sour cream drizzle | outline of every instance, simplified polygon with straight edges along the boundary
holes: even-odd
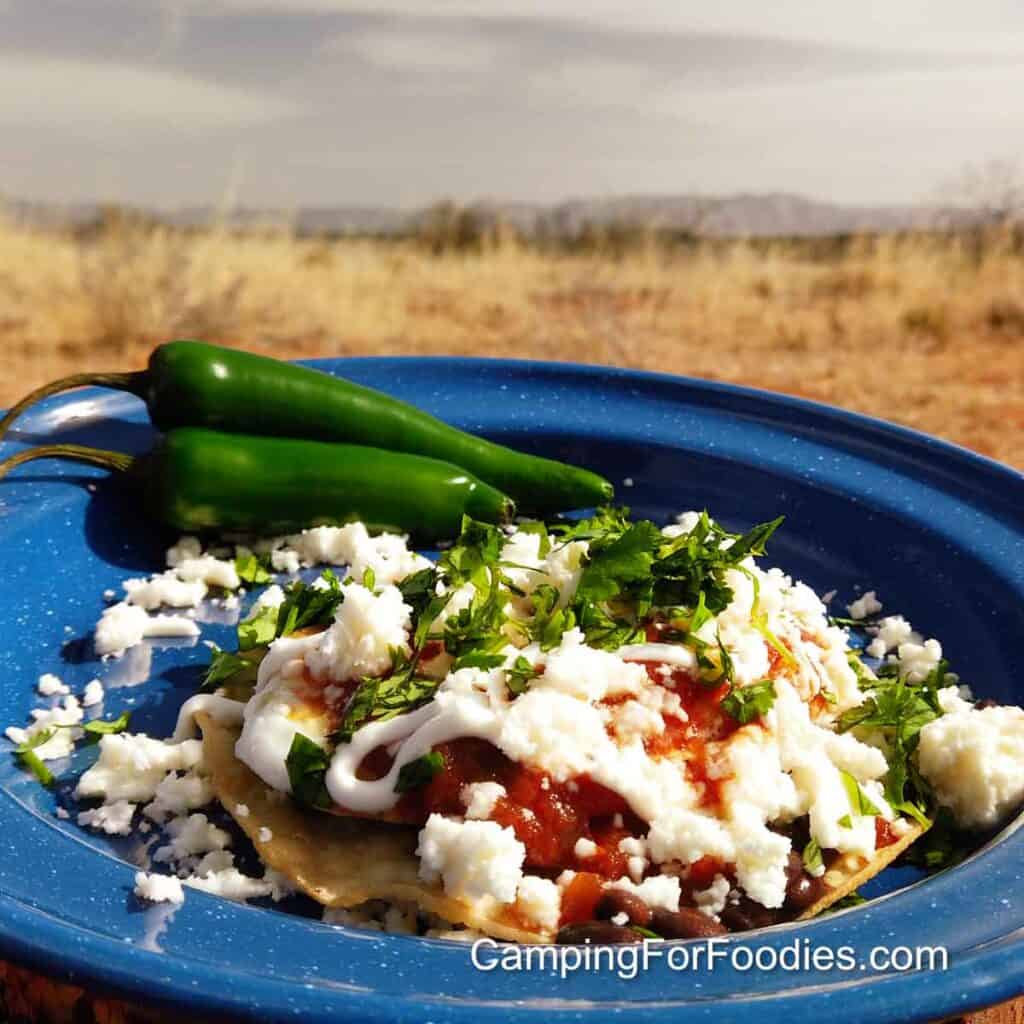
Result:
[[[235,746],[235,755],[273,788],[290,793],[287,758],[296,734],[301,733],[319,745],[325,744],[328,723],[325,715],[306,716],[296,720],[291,713],[305,702],[292,687],[301,683],[305,670],[304,655],[320,641],[322,633],[310,636],[283,638],[272,643],[259,668],[256,688],[253,695],[245,706],[243,730]]]
[[[485,673],[474,673],[459,686],[444,685],[432,701],[417,710],[383,722],[374,722],[360,728],[349,742],[341,744],[332,752],[324,783],[333,802],[356,813],[379,814],[391,810],[401,797],[394,789],[402,768],[444,742],[470,737],[487,740],[504,751],[507,747],[510,704],[503,682],[487,682]],[[320,636],[275,640],[260,667],[256,691],[245,711],[245,727],[235,753],[269,784],[289,790],[281,763],[296,732],[308,732],[304,725],[284,719],[270,731],[262,706],[291,674],[290,665],[301,665],[305,653],[320,640]],[[624,794],[635,809],[650,816],[669,783],[677,800],[683,795],[674,791],[685,785],[674,768],[650,764],[642,749],[620,749],[608,737],[594,710],[588,707],[578,709],[596,720],[580,726],[590,739],[577,738],[590,754],[579,767],[613,788],[622,790],[618,776],[627,765],[637,784],[626,788]],[[692,652],[678,645],[653,643],[627,646],[614,653],[626,661],[667,663],[686,670],[696,666]],[[357,772],[367,756],[378,748],[385,748],[393,759],[389,772],[378,780],[359,779]],[[552,699],[560,705],[571,701],[568,696],[555,694]],[[511,723],[512,732],[518,732],[518,724]],[[538,650],[539,663],[547,660]]]
[[[393,808],[402,795],[394,790],[401,767],[428,753],[435,746],[458,738],[475,737],[495,741],[500,734],[502,721],[498,713],[480,700],[460,700],[451,704],[441,697],[412,712],[384,722],[371,723],[358,730],[349,743],[341,744],[334,753],[325,780],[328,793],[336,803],[354,812],[379,813]],[[357,778],[356,771],[366,756],[379,746],[397,746],[391,770],[381,779],[370,781]]]
[[[195,722],[195,714],[205,712],[223,724],[229,725],[242,724],[246,704],[215,694],[199,694],[187,699],[180,708],[176,726],[172,738],[173,743],[179,743],[199,736],[199,730]]]

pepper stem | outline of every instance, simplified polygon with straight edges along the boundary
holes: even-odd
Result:
[[[48,458],[65,458],[98,466],[120,472],[127,472],[136,461],[133,456],[123,453],[72,444],[55,444],[35,447],[18,452],[0,463],[0,480],[19,465],[34,460]]]
[[[14,420],[29,407],[54,394],[80,387],[93,385],[109,387],[140,393],[139,383],[146,376],[146,371],[117,373],[87,373],[70,375],[44,385],[30,393],[9,409],[0,421],[0,441],[4,437]]]

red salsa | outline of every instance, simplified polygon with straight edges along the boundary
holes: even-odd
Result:
[[[443,759],[443,767],[427,785],[403,795],[388,819],[420,825],[433,813],[460,815],[466,810],[460,794],[468,783],[497,782],[507,793],[497,800],[489,817],[502,826],[510,827],[525,846],[527,866],[554,874],[565,868],[575,868],[595,877],[616,878],[628,873],[629,855],[618,849],[622,839],[644,835],[648,829],[619,794],[586,775],[558,783],[545,774],[512,761],[487,740],[463,737],[435,747]],[[683,714],[664,714],[665,731],[646,739],[645,748],[653,758],[676,757],[685,760],[688,779],[701,787],[703,804],[718,805],[726,778],[709,775],[706,745],[728,738],[739,725],[719,707],[729,686],[705,686],[680,668],[665,673],[660,663],[646,663],[649,678],[680,696]],[[382,778],[390,769],[393,758],[381,747],[366,756],[357,773],[362,779]],[[581,837],[596,845],[596,852],[580,859],[574,849]]]

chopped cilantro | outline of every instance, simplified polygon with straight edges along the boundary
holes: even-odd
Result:
[[[253,616],[240,622],[237,627],[238,647],[239,651],[243,652],[267,645],[276,638],[279,618],[279,608],[272,606],[264,606]]]
[[[556,524],[550,527],[550,532],[559,534],[563,542],[578,540],[590,541],[598,538],[621,535],[628,527],[630,522],[629,517],[630,509],[625,506],[602,506],[596,510],[593,516],[582,519],[571,525],[565,524]]]
[[[425,609],[437,598],[436,590],[439,579],[439,573],[435,567],[427,567],[408,576],[399,581],[397,586],[402,596],[403,602],[412,608],[414,621],[418,621]]]
[[[622,646],[643,640],[644,629],[634,613],[620,610],[613,614],[604,604],[576,599],[571,609],[565,609],[560,618],[553,619],[547,626],[548,635],[542,643],[542,647],[556,646],[564,630],[578,626],[582,631],[589,646],[604,650],[614,650]]]
[[[856,726],[869,726],[894,730],[894,735],[902,742],[907,744],[914,740],[922,727],[939,716],[940,710],[920,690],[903,679],[893,680],[880,680],[872,687],[871,694],[863,703],[843,713],[838,723],[840,731],[846,731]]]
[[[292,794],[299,802],[316,808],[325,809],[333,805],[326,788],[325,777],[329,762],[326,751],[312,740],[296,731],[286,759],[286,765]]]
[[[700,605],[700,594],[704,593],[704,603],[709,613],[718,614],[731,602],[733,594],[724,577],[725,570],[737,567],[747,556],[764,554],[766,542],[782,522],[782,518],[756,526],[743,535],[728,534],[703,511],[692,531],[664,544],[651,568],[654,578],[653,599],[656,606],[679,605],[694,608]]]
[[[498,527],[463,516],[460,536],[453,546],[442,554],[438,564],[451,585],[458,585],[464,582],[487,585],[488,569],[497,568],[505,536]]]
[[[443,637],[446,651],[460,664],[488,665],[507,642],[507,625],[547,651],[558,646],[565,632],[578,626],[589,646],[610,650],[641,641],[652,608],[671,608],[677,626],[669,640],[690,643],[695,647],[702,665],[717,681],[732,678],[731,658],[721,642],[716,657],[693,634],[731,602],[732,594],[724,575],[750,555],[763,554],[766,542],[782,519],[756,526],[745,534],[729,534],[704,512],[690,534],[668,539],[651,520],[630,521],[626,508],[605,508],[574,524],[521,523],[520,529],[541,535],[540,556],[547,554],[547,531],[559,536],[559,544],[584,539],[589,544],[575,592],[567,605],[558,589],[544,581],[529,589],[512,585],[502,571],[501,552],[506,538],[498,528],[464,518],[460,538],[441,558],[435,573],[412,580],[402,595],[417,601],[413,611],[420,612],[417,647],[422,637],[422,621],[430,610],[432,620],[446,601],[432,598],[439,579],[449,588],[471,581],[477,591],[469,607],[448,618]],[[523,620],[505,615],[509,594],[529,600],[529,614]],[[770,633],[764,616],[754,621],[785,660],[792,662],[792,654]]]
[[[973,836],[957,828],[951,812],[945,808],[939,808],[934,821],[924,834],[908,847],[901,856],[900,861],[924,868],[932,873],[959,864],[977,845],[977,836]]]
[[[394,789],[395,792],[402,793],[425,786],[430,783],[433,778],[443,770],[444,760],[442,753],[436,751],[432,751],[405,764],[400,768]]]
[[[286,589],[284,600],[277,610],[275,637],[287,636],[299,629],[329,625],[343,599],[340,582],[334,572],[329,569],[323,572],[317,587],[297,580]]]
[[[252,585],[262,585],[270,582],[272,578],[269,556],[259,557],[252,553],[237,556],[234,563],[236,573],[242,582]]]
[[[15,752],[19,759],[24,765],[42,785],[49,787],[54,783],[54,776],[47,766],[38,756],[30,746],[23,750],[19,748]]]
[[[211,656],[211,660],[203,679],[200,689],[206,693],[226,684],[254,683],[263,651],[259,649],[250,649],[245,656],[217,648],[213,648]]]
[[[702,590],[698,596],[698,602],[691,615],[688,628],[690,635],[698,632],[705,623],[711,620],[713,616],[707,607],[705,594]]]
[[[779,655],[786,664],[794,668],[798,665],[793,654],[774,634],[769,627],[766,613],[760,608],[760,585],[756,576],[743,570],[751,581],[754,593],[751,609],[751,623],[767,642]]]
[[[829,625],[845,628],[861,628],[871,624],[871,619],[866,617],[863,619],[857,619],[828,615],[827,620]]]
[[[447,618],[443,635],[445,651],[458,660],[471,653],[494,654],[508,643],[501,629],[507,620],[504,608],[507,599],[502,595],[500,571],[493,567],[483,567],[480,571],[482,575],[474,585],[475,593],[469,605]]]
[[[874,685],[876,681],[875,678],[864,663],[859,653],[854,651],[847,651],[847,662],[857,678],[858,684],[861,689],[867,689]]]
[[[510,693],[517,696],[523,693],[528,689],[530,681],[540,675],[540,670],[532,665],[526,657],[518,656],[512,666],[506,670],[506,684]]]
[[[850,814],[844,814],[837,822],[840,827],[848,829],[853,829],[853,824],[852,819]]]
[[[440,685],[440,681],[416,676],[410,662],[388,677],[364,677],[351,698],[335,737],[338,742],[349,742],[358,729],[372,721],[384,721],[413,710],[430,700]]]
[[[868,901],[856,890],[852,890],[850,893],[831,904],[823,913],[831,913],[860,905]]]
[[[817,841],[812,838],[805,846],[802,853],[802,858],[805,869],[812,875],[819,875],[824,866],[821,847]]]
[[[505,655],[499,653],[491,654],[484,651],[472,651],[456,660],[452,665],[453,671],[465,668],[477,668],[485,671],[502,666],[506,660]]]
[[[582,573],[576,592],[577,600],[593,601],[608,600],[628,590],[629,584],[637,582],[649,582],[651,569],[657,551],[664,540],[660,530],[651,521],[641,521],[631,525],[611,541],[599,537],[591,542],[588,562]]]
[[[760,556],[765,554],[767,542],[783,522],[785,517],[780,516],[775,519],[755,526],[746,533],[738,536],[733,544],[725,550],[733,565],[750,556]]]
[[[355,732],[372,719],[376,697],[382,681],[376,677],[364,677],[349,700],[343,717],[334,737],[337,742],[350,742]]]
[[[930,787],[917,770],[912,758],[917,746],[921,728],[941,715],[941,708],[938,702],[938,690],[947,685],[948,665],[942,661],[925,680],[912,683],[905,677],[887,673],[875,678],[865,674],[859,677],[860,686],[870,693],[862,703],[839,716],[837,727],[840,732],[856,729],[869,729],[881,731],[888,745],[887,758],[890,766],[885,778],[885,797],[894,810],[908,814],[925,824],[932,800]]]
[[[854,776],[845,770],[839,769],[840,776],[846,792],[853,813],[859,816],[876,816],[881,813],[879,809],[866,795]]]
[[[89,742],[95,742],[100,736],[123,732],[129,724],[130,712],[125,710],[117,719],[107,721],[96,719],[81,723],[57,724],[49,726],[15,747],[13,753],[18,759],[35,777],[43,786],[50,786],[54,781],[53,773],[35,751],[53,738],[59,729],[81,729]]]
[[[49,741],[55,734],[58,727],[53,726],[41,731],[15,747],[14,754],[31,773],[45,786],[50,786],[54,780],[54,775],[34,751]]]
[[[716,639],[720,662],[719,667],[719,675],[713,682],[727,681],[732,683],[734,679],[734,667],[732,659],[721,638],[720,632],[716,630]]]
[[[285,596],[280,606],[264,606],[254,616],[239,623],[237,629],[238,651],[235,653],[214,649],[201,689],[209,691],[225,684],[245,684],[253,682],[266,646],[276,638],[289,635],[299,629],[329,625],[343,599],[340,583],[335,573],[328,569],[321,576],[322,583],[314,586],[298,580],[285,588]]]
[[[650,521],[629,522],[626,509],[600,509],[595,516],[563,531],[564,538],[589,540],[589,551],[571,609],[589,645],[609,649],[638,640],[643,634],[642,624],[652,608],[672,608],[676,619],[689,621],[688,632],[678,636],[694,645],[700,658],[706,648],[693,634],[729,604],[733,595],[724,575],[750,555],[763,554],[765,544],[782,519],[759,525],[744,535],[729,534],[703,512],[691,532],[669,539]],[[732,674],[727,655],[716,664],[705,656],[704,668],[716,670],[720,679]],[[788,662],[793,655],[771,635],[762,621],[763,632]],[[553,644],[553,627],[545,635],[546,643]],[[557,623],[553,626],[569,629],[573,623]]]
[[[131,713],[126,710],[117,718],[112,720],[93,719],[80,726],[87,737],[94,737],[98,738],[103,735],[109,735],[124,732],[128,727]]]
[[[716,645],[711,645],[692,635],[688,639],[689,643],[694,647],[698,666],[706,675],[701,679],[705,684],[711,686],[716,686],[724,682],[733,682],[734,668],[731,656],[721,640],[720,632],[716,630]],[[709,655],[708,651],[716,648],[718,655],[717,661]]]
[[[747,724],[764,715],[773,706],[776,696],[773,679],[766,678],[744,687],[733,687],[721,702],[722,709],[733,718],[742,724]]]
[[[559,607],[560,593],[557,588],[549,584],[541,584],[529,595],[533,610],[533,615],[526,625],[526,631],[529,639],[539,644],[542,651],[548,651],[558,646],[564,632],[576,626],[576,617],[573,611],[568,608]]]

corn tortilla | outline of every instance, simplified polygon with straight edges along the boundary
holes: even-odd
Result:
[[[871,859],[851,854],[844,854],[825,871],[824,879],[828,889],[825,895],[801,914],[796,920],[806,920],[816,916],[870,880],[891,864],[896,858],[924,833],[925,828],[916,822],[910,822],[909,830],[895,842],[876,850]]]
[[[254,844],[263,862],[289,878],[300,890],[326,907],[351,908],[372,899],[409,901],[456,924],[463,924],[504,940],[528,943],[551,942],[553,933],[527,929],[509,919],[508,911],[499,907],[493,917],[445,893],[439,884],[429,884],[418,878],[417,828],[309,812],[270,788],[233,754],[239,732],[200,712],[195,717],[202,731],[204,760],[219,800]],[[249,815],[237,816],[234,809],[240,804],[248,806]],[[265,826],[273,836],[264,842],[258,833]]]

